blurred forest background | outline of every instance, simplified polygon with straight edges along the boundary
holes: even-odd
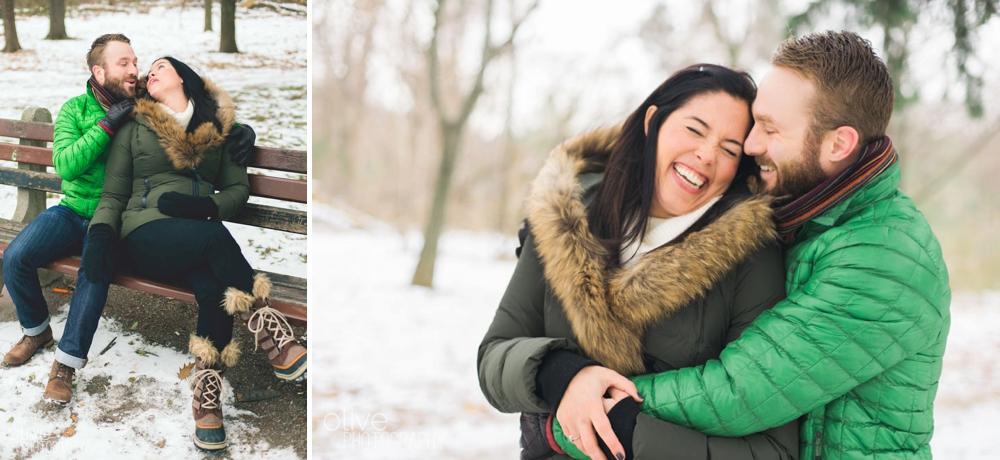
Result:
[[[426,236],[413,284],[432,286],[437,239],[443,229],[462,229],[513,235],[523,219],[522,200],[548,152],[560,142],[586,130],[620,121],[674,70],[695,62],[714,62],[747,70],[759,81],[775,48],[785,37],[830,29],[856,31],[871,41],[890,70],[897,88],[897,105],[889,130],[901,157],[904,190],[927,216],[942,244],[955,289],[1000,289],[1000,253],[995,229],[1000,227],[1000,157],[1000,31],[997,0],[766,0],[757,2],[744,0],[583,2],[567,0],[338,0],[313,4],[312,86],[314,199],[351,215],[370,216],[405,233],[421,230]]]

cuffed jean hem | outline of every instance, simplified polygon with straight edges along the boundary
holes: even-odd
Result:
[[[55,354],[55,360],[63,364],[71,367],[75,369],[80,369],[83,365],[86,359],[82,358],[78,358],[70,355],[57,347]]]
[[[39,325],[35,327],[30,328],[26,328],[22,326],[23,333],[27,336],[37,336],[41,334],[49,325],[51,317],[46,317],[46,319]]]

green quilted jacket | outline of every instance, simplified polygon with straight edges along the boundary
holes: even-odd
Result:
[[[796,243],[786,252],[787,298],[763,313],[715,359],[701,366],[633,378],[644,399],[641,410],[659,419],[684,425],[714,436],[742,436],[786,423],[806,414],[801,431],[801,459],[930,459],[933,428],[933,408],[950,322],[950,289],[940,247],[927,222],[908,197],[897,189],[901,171],[897,163],[843,202],[808,223],[796,234]]]
[[[66,102],[59,111],[54,127],[53,157],[54,169],[63,180],[61,186],[64,196],[60,204],[68,207],[83,218],[91,218],[100,200],[104,179],[107,147],[111,138],[97,123],[106,113],[96,99],[88,85],[86,94],[75,97]]]

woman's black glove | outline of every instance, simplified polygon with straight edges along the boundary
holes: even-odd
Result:
[[[122,126],[133,109],[135,105],[135,99],[124,99],[112,105],[107,111],[105,117],[98,121],[98,124],[102,126],[111,136]]]
[[[219,221],[219,213],[218,208],[214,201],[208,197],[197,197],[183,194],[176,192],[167,192],[160,196],[157,206],[160,212],[171,217],[184,218],[198,220]]]
[[[241,124],[232,128],[228,136],[229,140],[234,138],[235,142],[231,147],[229,151],[234,162],[241,166],[247,166],[252,155],[256,138],[255,132],[249,125]]]
[[[113,266],[117,247],[116,243],[117,235],[113,228],[107,224],[97,224],[90,228],[87,244],[84,249],[82,263],[86,279],[93,283],[110,282],[113,275]]]

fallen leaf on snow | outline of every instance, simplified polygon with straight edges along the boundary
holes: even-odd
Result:
[[[76,431],[74,426],[71,426],[65,430],[62,434],[63,437],[71,437],[75,435]]]
[[[194,361],[183,366],[179,369],[178,376],[179,380],[183,380],[187,378],[190,374],[192,370],[195,365]]]

